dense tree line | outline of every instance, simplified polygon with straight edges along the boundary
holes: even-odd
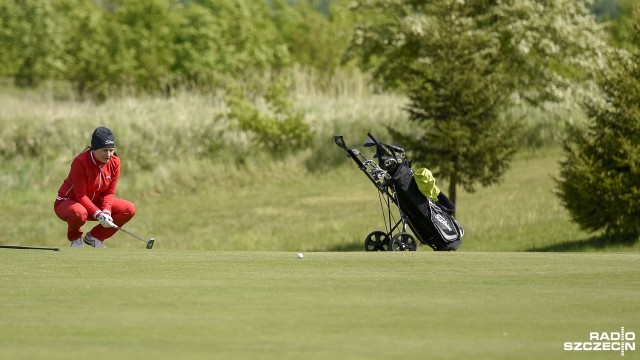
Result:
[[[357,36],[355,16],[362,3],[344,0],[24,0],[0,0],[0,76],[12,77],[18,86],[34,86],[46,79],[68,80],[79,95],[105,97],[113,90],[123,89],[146,92],[166,92],[175,87],[214,87],[234,82],[244,84],[264,81],[293,66],[311,67],[325,76],[343,65],[350,39]],[[633,0],[596,0],[591,9],[602,21],[613,19],[611,33],[614,41],[626,43],[629,37],[628,15]],[[470,11],[477,11],[477,6],[472,0],[467,7]],[[397,75],[389,71],[386,81]],[[493,6],[499,2],[486,2],[487,6]],[[387,1],[400,4],[404,1]],[[372,4],[385,2],[367,1]],[[423,5],[431,2],[415,2]]]
[[[284,69],[297,65],[314,68],[322,72],[330,72],[340,65],[341,54],[348,41],[350,29],[340,1],[333,1],[331,7],[325,2],[301,2],[293,4],[285,0],[256,1],[250,0],[203,0],[197,1],[141,0],[134,1],[118,0],[98,1],[74,0],[0,0],[0,42],[3,50],[0,54],[0,75],[13,77],[18,86],[33,86],[46,79],[69,80],[80,96],[104,97],[114,90],[123,89],[148,92],[166,92],[175,87],[214,87],[236,82],[245,85],[275,76]]]

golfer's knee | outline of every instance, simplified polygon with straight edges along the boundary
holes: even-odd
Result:
[[[122,219],[126,221],[130,220],[134,216],[136,212],[136,208],[134,204],[128,201],[123,201],[122,206],[119,212],[119,217],[121,216]],[[114,217],[116,216],[114,213]]]
[[[129,215],[129,218],[131,218],[135,215],[136,211],[136,208],[134,204],[133,203],[129,203],[129,206],[127,207],[127,211]]]
[[[88,216],[88,213],[84,207],[73,207],[69,213],[67,217],[67,221],[69,222],[78,223],[84,224],[87,220]]]

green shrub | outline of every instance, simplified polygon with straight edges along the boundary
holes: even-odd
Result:
[[[277,83],[269,89],[264,97],[265,106],[262,110],[242,96],[231,94],[226,101],[230,111],[225,115],[231,119],[235,120],[239,130],[246,132],[252,136],[252,141],[259,149],[264,149],[277,156],[282,156],[305,149],[309,145],[313,134],[309,125],[304,122],[304,114],[294,110],[290,100],[286,98],[286,87],[281,83]]]

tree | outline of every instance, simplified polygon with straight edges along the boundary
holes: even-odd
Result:
[[[623,47],[629,42],[632,35],[631,21],[633,4],[636,3],[636,0],[595,0],[591,8],[598,20],[598,21],[605,22],[611,37],[611,41],[618,46]]]
[[[101,100],[110,95],[112,91],[124,89],[135,92],[162,92],[173,79],[171,68],[174,62],[173,43],[176,24],[173,13],[164,0],[110,1],[108,9],[103,8],[92,2],[81,0],[55,0],[54,4],[56,17],[62,30],[61,49],[62,77],[70,81],[79,96]]]
[[[286,44],[295,62],[299,65],[317,70],[321,75],[330,75],[340,66],[341,56],[348,45],[351,31],[348,14],[345,10],[345,0],[333,0],[330,5],[327,1],[322,2],[307,0],[292,3],[288,0],[272,0],[273,21]]]
[[[82,98],[88,96],[103,97],[107,95],[110,80],[107,75],[107,70],[114,66],[112,54],[108,52],[106,44],[108,44],[110,39],[107,33],[103,28],[105,23],[104,14],[94,3],[81,0],[58,0],[55,5],[57,17],[62,25],[62,37],[61,46],[62,78],[68,80],[74,88],[77,95]]]
[[[455,202],[457,195],[456,189],[460,185],[472,192],[477,181],[486,186],[498,180],[507,169],[517,145],[517,124],[505,121],[500,112],[505,109],[515,88],[515,84],[509,73],[508,64],[499,50],[498,39],[487,32],[477,30],[480,22],[485,21],[483,14],[474,14],[474,9],[456,5],[445,4],[428,9],[436,16],[430,21],[439,29],[449,28],[447,32],[440,31],[429,37],[417,39],[415,46],[429,52],[429,62],[416,61],[410,64],[405,79],[409,101],[406,107],[410,120],[420,127],[412,135],[402,135],[392,129],[392,134],[410,148],[414,148],[413,157],[431,164],[438,161],[438,176],[449,180],[448,196]],[[422,145],[423,140],[429,141]]]
[[[176,61],[172,70],[177,77],[177,81],[201,87],[214,83],[218,73],[221,71],[216,60],[221,51],[221,47],[216,25],[216,18],[209,10],[196,3],[191,3],[185,9],[179,20],[175,40],[175,46]]]
[[[374,76],[386,86],[407,92],[409,100],[407,110],[412,127],[410,133],[402,134],[390,129],[395,138],[410,146],[414,160],[427,163],[437,176],[449,180],[449,195],[455,203],[457,186],[461,186],[468,191],[474,191],[477,184],[487,186],[500,180],[518,146],[517,125],[505,115],[505,110],[514,103],[525,101],[536,104],[560,99],[580,81],[588,79],[589,71],[600,57],[601,47],[605,47],[600,28],[583,1],[560,1],[524,0],[520,1],[454,0],[357,0],[353,10],[361,16],[349,51],[360,59],[361,66],[371,70]]]
[[[0,43],[2,47],[0,54],[0,73],[14,76],[14,82],[19,86],[32,87],[38,85],[41,81],[52,77],[58,64],[56,60],[58,55],[60,38],[58,32],[50,1],[32,0],[5,0],[0,3]]]
[[[289,64],[290,58],[286,45],[279,35],[275,26],[272,21],[266,2],[247,0],[202,0],[201,4],[210,11],[216,20],[215,26],[218,37],[220,51],[217,55],[216,61],[227,74],[239,77],[246,77],[248,69],[258,72],[266,72],[272,70],[279,70]]]
[[[634,49],[631,55],[621,49],[610,53],[608,67],[602,69],[598,83],[604,95],[604,101],[589,101],[585,105],[588,116],[592,121],[586,129],[574,128],[564,141],[565,160],[561,162],[561,170],[557,183],[557,194],[575,222],[587,231],[601,231],[615,235],[631,235],[637,238],[640,233],[640,6],[636,6],[633,19],[633,41]]]
[[[166,0],[139,0],[135,1],[124,1],[110,16],[113,28],[110,36],[114,36],[113,32],[117,32],[118,39],[122,48],[118,49],[125,58],[132,65],[127,70],[126,75],[135,87],[144,90],[156,91],[164,89],[172,80],[171,68],[174,62],[173,43],[175,31],[175,18]]]

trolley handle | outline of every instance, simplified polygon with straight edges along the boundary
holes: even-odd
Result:
[[[348,150],[348,148],[345,143],[344,139],[342,135],[334,135],[334,142],[341,148],[346,151]]]
[[[383,143],[378,140],[371,132],[366,133],[368,136],[374,143],[377,147],[380,147],[386,151],[386,152],[395,157],[396,152],[400,153],[401,152],[405,152],[403,148],[396,145],[392,145]]]
[[[358,150],[350,148],[347,146],[342,135],[334,135],[334,140],[335,144],[344,150],[350,158],[354,159],[353,160],[362,171],[366,170],[366,166],[358,156],[360,154]]]

